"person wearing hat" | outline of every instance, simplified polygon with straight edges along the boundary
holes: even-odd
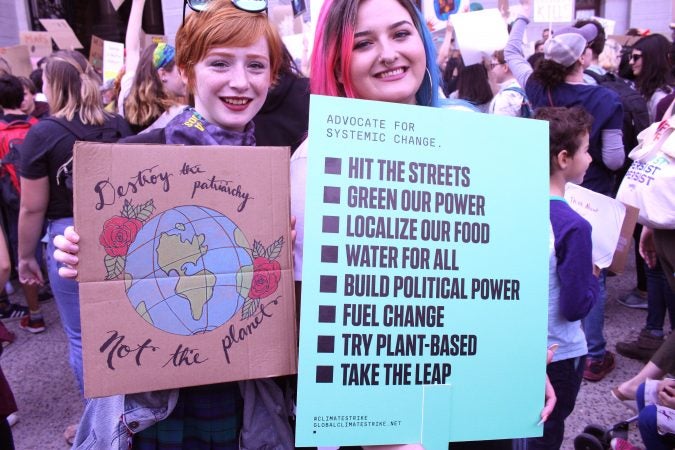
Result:
[[[622,140],[623,108],[618,94],[604,87],[583,83],[584,66],[590,63],[591,53],[588,47],[597,36],[597,29],[590,24],[578,28],[568,27],[556,30],[544,46],[544,58],[534,70],[523,56],[522,42],[530,11],[530,0],[521,0],[522,14],[515,19],[504,53],[506,60],[515,78],[524,89],[533,107],[554,106],[559,107],[582,106],[593,118],[588,149],[592,159],[581,186],[612,197],[615,171],[622,167],[625,157]],[[606,350],[606,343],[603,335],[605,292],[604,286],[605,276],[603,272],[600,277],[600,294],[584,321],[588,356],[581,358],[572,371],[562,378],[549,369],[549,375],[559,398],[564,397],[576,398],[576,391],[572,388],[579,385],[570,381],[569,377],[585,378],[591,381],[600,381],[615,367],[613,354]],[[571,411],[575,403],[571,402],[569,411],[557,411],[563,419],[563,423],[553,421],[545,425],[544,436],[528,442],[528,449],[559,449],[563,438],[564,419]],[[555,357],[564,358],[564,353],[557,352]]]

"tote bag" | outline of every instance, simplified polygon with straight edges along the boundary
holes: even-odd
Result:
[[[651,228],[666,229],[675,229],[675,133],[675,117],[671,117],[672,104],[665,116],[669,117],[658,123],[653,124],[638,135],[638,145],[629,155],[633,162],[623,179],[618,191],[616,198],[624,203],[639,208],[638,222]]]

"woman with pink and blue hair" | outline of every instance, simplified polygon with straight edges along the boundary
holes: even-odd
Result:
[[[311,65],[310,87],[313,94],[437,107],[440,103],[438,98],[440,76],[436,63],[436,55],[431,36],[419,11],[410,0],[325,0],[317,22]],[[291,212],[296,218],[295,265],[295,280],[301,282],[302,275],[307,157],[309,149],[306,140],[291,157]],[[511,440],[475,443],[453,443],[452,448],[461,450],[474,448],[486,450],[512,449]],[[549,399],[542,415],[543,420],[549,415],[555,401],[549,390]],[[406,448],[420,447],[414,444]]]
[[[324,2],[316,28],[315,41],[311,62],[310,86],[313,94],[407,103],[413,98],[415,104],[426,106],[438,106],[438,95],[440,75],[436,63],[436,54],[431,35],[419,10],[408,0],[331,0]],[[389,20],[389,16],[397,21],[388,25],[397,25],[390,30],[390,36],[375,36],[375,29],[369,29],[377,23]],[[380,61],[365,61],[375,63],[366,68],[374,71],[371,77],[363,77],[359,69],[366,53]],[[393,85],[391,91],[398,90],[405,95],[413,93],[413,97],[399,99],[384,87],[378,88],[371,78],[378,78],[382,85]],[[389,76],[385,71],[395,65],[401,72]],[[407,60],[408,55],[418,57],[416,61]],[[373,85],[370,92],[367,85]]]

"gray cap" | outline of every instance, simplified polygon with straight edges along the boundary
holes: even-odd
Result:
[[[581,27],[576,27],[570,26],[555,30],[555,34],[576,33],[582,35],[586,41],[588,45],[598,37],[598,31],[596,26],[592,23],[588,23]]]
[[[582,55],[587,45],[597,37],[597,28],[592,24],[587,24],[580,28],[572,27],[565,27],[555,31],[555,35],[545,43],[544,50],[544,55],[545,59],[552,60],[566,67],[573,65]]]

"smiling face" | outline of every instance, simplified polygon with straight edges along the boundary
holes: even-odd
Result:
[[[410,15],[396,0],[365,0],[360,3],[356,22],[353,48],[349,73],[356,97],[363,99],[412,104],[416,103],[415,95],[423,82],[426,71],[426,57],[423,43]]]
[[[268,45],[265,37],[260,37],[255,43],[247,47],[217,47],[208,51],[205,57],[194,66],[194,76],[195,82],[194,91],[195,109],[209,121],[225,129],[236,131],[242,131],[264,104],[271,81],[270,59]],[[186,82],[187,78],[183,75]]]

